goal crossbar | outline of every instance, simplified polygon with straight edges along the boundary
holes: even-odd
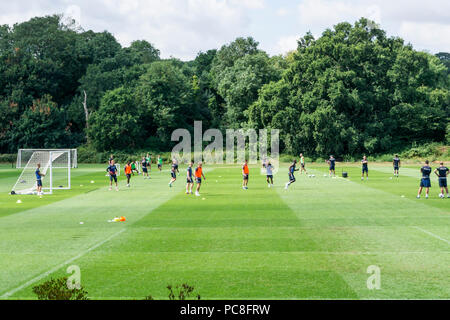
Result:
[[[77,168],[78,166],[77,155],[77,149],[39,149],[25,148],[23,149],[18,149],[17,157],[16,162],[16,168],[24,168],[27,164],[33,153],[34,152],[40,152],[38,151],[48,152],[53,151],[57,152],[61,151],[65,151],[69,152],[70,156],[70,164],[72,168]]]

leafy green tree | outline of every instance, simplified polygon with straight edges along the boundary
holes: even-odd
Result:
[[[278,127],[285,142],[286,150],[290,152],[306,151],[311,154],[320,155],[331,153],[343,155],[348,154],[375,153],[404,148],[413,141],[443,141],[449,114],[449,90],[445,68],[438,58],[426,53],[418,52],[398,38],[388,38],[384,31],[363,17],[353,25],[341,22],[332,29],[327,29],[317,40],[309,33],[298,41],[298,50],[286,61],[288,68],[280,82],[267,84],[261,89],[258,98],[248,111],[250,125],[257,127]],[[297,122],[295,126],[290,126],[281,119]]]
[[[436,57],[439,58],[442,63],[446,66],[447,70],[447,75],[449,75],[450,73],[450,53],[444,52],[440,52],[436,54]]]
[[[99,109],[92,114],[89,121],[89,128],[88,132],[90,139],[96,150],[103,151],[133,149],[137,147],[142,140],[143,136],[139,126],[139,115],[137,109],[133,107],[135,103],[133,94],[130,90],[120,86],[119,88],[109,91],[103,96]]]
[[[185,76],[182,69],[177,66],[177,63],[171,60],[155,62],[149,65],[144,75],[140,78],[140,82],[136,89],[138,100],[138,106],[141,116],[142,126],[148,137],[158,137],[161,145],[167,146],[171,144],[171,135],[172,131],[178,128],[186,128],[191,130],[195,120],[204,120],[206,111],[201,109],[195,103],[195,91],[198,90],[198,85],[191,79]]]
[[[54,103],[48,94],[41,99],[34,100],[32,106],[28,108],[23,112],[18,121],[13,124],[8,135],[11,146],[17,146],[21,148],[67,148],[78,143],[79,135],[73,133],[71,127],[71,123],[67,121],[65,112],[57,107],[56,103]],[[12,152],[18,150],[12,147],[7,151]]]
[[[277,81],[281,76],[281,70],[276,69],[272,64],[267,54],[261,52],[256,54],[246,56],[236,61],[233,67],[228,68],[223,74],[223,78],[219,81],[218,88],[218,92],[224,99],[227,105],[227,111],[226,115],[229,126],[241,127],[248,119],[245,113],[249,107],[258,97],[258,91],[263,85],[272,81]]]

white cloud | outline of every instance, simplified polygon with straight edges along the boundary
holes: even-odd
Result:
[[[293,50],[297,49],[297,41],[300,37],[295,35],[292,35],[288,36],[284,36],[279,39],[276,46],[273,51],[276,54],[285,54]]]
[[[281,17],[287,16],[289,14],[289,10],[283,7],[282,7],[280,8],[276,11],[276,14]]]
[[[399,32],[399,36],[411,43],[415,44],[416,49],[422,50],[426,50],[432,47],[434,52],[442,51],[446,52],[450,52],[450,24],[426,23],[420,23],[414,22],[406,21],[401,23]]]
[[[445,49],[449,52],[450,0],[374,0],[370,1],[352,0],[300,0],[284,1],[282,6],[275,0],[76,0],[15,0],[13,1],[0,1],[0,24],[12,24],[25,21],[33,17],[59,13],[74,17],[86,31],[91,29],[97,32],[107,30],[114,34],[123,45],[129,45],[131,41],[144,39],[154,44],[161,52],[163,57],[173,56],[183,59],[193,59],[198,52],[218,47],[233,40],[237,37],[251,35],[272,53],[282,53],[296,47],[296,39],[310,30],[317,38],[325,29],[343,21],[353,22],[364,16],[374,20],[391,35],[400,36],[411,42],[417,49],[427,49],[432,52]]]
[[[245,8],[257,8],[264,3],[260,1],[248,0],[239,4],[224,0],[189,0],[185,1],[167,0],[154,0],[150,1],[140,0],[127,1],[109,0],[102,0],[108,11],[117,16],[117,22],[114,18],[106,22],[104,28],[114,33],[123,45],[129,45],[131,39],[145,39],[155,44],[161,51],[164,58],[172,55],[182,59],[193,59],[198,51],[218,47],[226,42],[232,41],[238,36],[242,35],[248,28],[250,21],[245,12]]]
[[[365,17],[375,21],[388,32],[388,35],[399,36],[412,43],[414,47],[420,50],[426,49],[432,52],[450,50],[450,0],[431,0],[427,1],[411,0],[374,0],[370,2],[360,2],[348,0],[302,0],[298,7],[298,15],[299,23],[313,32],[314,36],[318,37],[326,29],[340,22],[345,21],[352,23],[361,17]]]
[[[265,1],[263,0],[231,0],[232,5],[243,6],[250,9],[264,9],[265,7]]]
[[[381,19],[381,11],[378,5],[370,5],[346,1],[316,0],[304,0],[298,6],[300,23],[310,25],[312,30],[323,30],[326,28],[330,28],[337,23],[345,21],[352,23],[362,17],[367,17],[374,20],[379,23]]]

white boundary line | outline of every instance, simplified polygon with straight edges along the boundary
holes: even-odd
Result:
[[[412,227],[423,232],[435,238],[445,242],[448,244],[450,244],[450,241],[446,240],[447,239],[442,238],[439,236],[428,231],[417,226]]]
[[[63,267],[80,258],[86,254],[92,251],[101,246],[113,238],[124,232],[127,229],[122,229],[91,247],[77,255],[62,263],[41,274],[19,286],[7,292],[0,296],[0,299],[6,299],[17,292],[29,286],[42,279],[55,272]]]

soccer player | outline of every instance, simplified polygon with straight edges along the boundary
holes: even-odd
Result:
[[[300,159],[301,169],[300,173],[301,175],[304,170],[305,174],[307,174],[307,171],[305,167],[305,161],[304,157],[302,153],[300,153]]]
[[[142,157],[141,165],[144,178],[145,179],[150,179],[148,172],[147,165],[148,165],[147,161],[145,157]]]
[[[148,153],[147,152],[146,159],[149,172],[150,170],[151,172],[151,155]]]
[[[112,188],[112,184],[113,180],[114,180],[116,187],[116,191],[119,191],[118,188],[117,172],[117,168],[114,160],[111,160],[110,164],[107,169],[108,174],[109,172],[110,180],[110,185],[109,189],[111,192]]]
[[[179,173],[178,164],[178,162],[176,158],[174,158],[173,160],[173,164],[175,167],[175,171],[176,169],[177,173]]]
[[[429,161],[427,160],[426,159],[425,164],[421,169],[422,177],[419,188],[417,198],[419,199],[422,192],[423,188],[426,188],[426,197],[428,200],[429,194],[429,190],[431,186],[430,175],[432,171],[432,169],[429,165]]]
[[[197,185],[196,190],[195,196],[200,196],[200,193],[199,193],[201,186],[202,180],[202,176],[205,181],[206,179],[206,178],[203,173],[202,168],[202,162],[199,162],[197,167],[195,171],[195,176]]]
[[[273,167],[271,163],[269,162],[265,162],[263,165],[263,166],[266,170],[266,179],[269,188],[273,187]]]
[[[176,172],[177,174],[176,165],[174,161],[173,160],[171,171],[171,179],[169,183],[169,187],[172,187],[172,185],[176,180]]]
[[[441,188],[441,192],[439,196],[440,198],[444,198],[444,189],[445,189],[447,196],[447,198],[450,198],[450,197],[447,185],[447,177],[449,174],[449,169],[446,167],[445,167],[443,162],[441,162],[439,168],[435,169],[434,173],[438,176],[439,182],[439,187]]]
[[[35,172],[37,183],[37,195],[42,197],[42,177],[46,175],[45,174],[40,172],[40,168],[41,166],[39,162],[37,165],[37,167]]]
[[[330,155],[330,159],[326,161],[329,165],[329,175],[331,178],[332,172],[334,177],[335,175],[335,164],[336,160],[333,155]]]
[[[194,163],[195,162],[191,161],[188,166],[187,171],[187,179],[186,190],[186,194],[191,194],[193,193],[192,190],[194,183],[194,179],[193,170],[192,168]]]
[[[362,164],[362,175],[361,180],[364,180],[364,173],[366,173],[366,178],[368,181],[368,161],[366,156],[363,156],[363,158],[361,162]]]
[[[243,190],[248,190],[249,171],[248,165],[248,161],[246,159],[242,168],[243,180]]]
[[[157,159],[158,167],[159,171],[161,172],[162,170],[163,160],[159,154],[158,157],[158,161]]]
[[[394,176],[399,177],[399,168],[401,164],[401,162],[398,155],[396,154],[394,158],[393,159]]]
[[[290,185],[296,181],[296,180],[294,175],[295,171],[299,171],[299,169],[296,169],[297,160],[293,160],[293,162],[289,168],[289,182],[286,183],[285,187],[286,191]]]
[[[132,172],[132,166],[130,161],[128,161],[124,169],[125,174],[127,179],[127,187],[130,187],[130,183]]]
[[[139,176],[139,172],[136,167],[136,161],[133,161],[131,164],[132,175],[134,176],[134,172],[136,171]]]

